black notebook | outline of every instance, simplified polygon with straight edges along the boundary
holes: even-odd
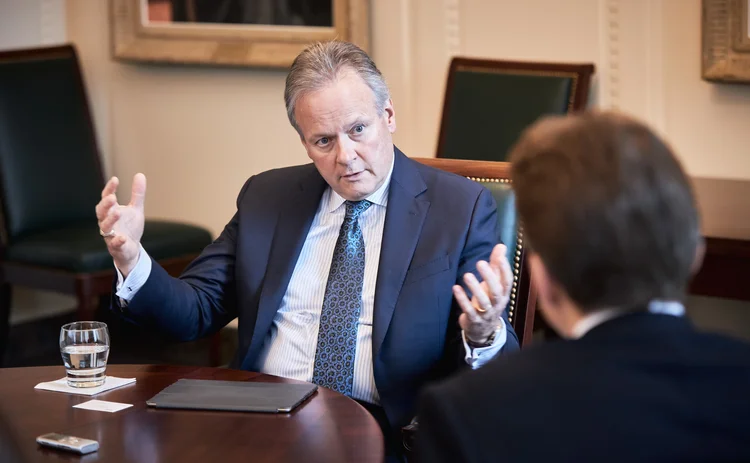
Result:
[[[317,390],[317,384],[295,384],[231,381],[181,379],[164,389],[155,396],[147,401],[147,405],[159,408],[214,410],[259,412],[272,413],[287,413],[297,407]]]

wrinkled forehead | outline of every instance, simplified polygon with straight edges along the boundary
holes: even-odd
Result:
[[[348,125],[377,117],[377,106],[374,93],[358,75],[352,73],[341,77],[318,89],[307,92],[300,97],[295,109],[295,117],[301,130],[306,134],[310,131],[316,131],[324,129],[330,131],[346,130]]]

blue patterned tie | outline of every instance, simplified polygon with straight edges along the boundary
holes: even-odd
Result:
[[[361,229],[358,222],[359,215],[369,208],[372,203],[364,200],[356,202],[346,201],[346,215],[340,230],[334,251],[322,307],[313,376],[313,382],[351,397],[352,390],[357,334],[357,324],[361,309],[365,262],[365,246]]]

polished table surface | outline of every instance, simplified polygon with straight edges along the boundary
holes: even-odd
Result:
[[[362,406],[341,394],[322,388],[293,412],[284,414],[153,409],[144,403],[164,388],[181,378],[273,382],[296,382],[291,380],[245,371],[200,367],[138,365],[109,365],[107,375],[125,378],[136,377],[136,383],[90,397],[33,389],[36,384],[65,377],[63,367],[39,367],[0,369],[0,410],[12,429],[27,461],[138,462],[230,462],[234,461],[273,462],[381,462],[383,458],[383,438],[378,424]],[[97,440],[101,446],[98,452],[84,456],[40,447],[35,441],[37,435],[54,432]],[[84,410],[71,407],[94,398],[109,401],[133,404],[130,408],[114,413]]]

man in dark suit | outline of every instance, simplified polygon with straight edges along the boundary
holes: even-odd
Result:
[[[171,278],[139,245],[144,223],[145,176],[136,174],[130,205],[120,207],[114,194],[118,179],[109,180],[97,209],[100,228],[118,270],[115,305],[129,319],[161,329],[179,339],[188,340],[212,334],[238,316],[239,320],[239,348],[233,366],[317,383],[359,400],[379,421],[394,454],[400,428],[414,416],[415,396],[426,381],[444,376],[467,364],[476,368],[501,351],[517,350],[518,342],[504,314],[512,278],[504,246],[496,245],[496,206],[489,192],[474,182],[413,162],[393,146],[391,135],[396,129],[395,113],[383,78],[369,57],[356,46],[340,41],[308,47],[295,61],[287,79],[285,94],[288,116],[313,164],[274,170],[251,177],[239,193],[236,213],[219,237],[189,267],[179,279]],[[452,289],[463,294],[462,282],[476,294],[492,289],[492,298],[473,301],[484,314],[464,313],[452,301]]]
[[[544,119],[525,132],[511,153],[513,183],[526,239],[532,250],[528,263],[544,319],[566,340],[534,346],[515,355],[495,359],[483,368],[427,388],[419,409],[420,429],[417,438],[417,456],[424,462],[552,461],[619,462],[750,461],[750,345],[696,330],[684,316],[683,302],[691,275],[703,257],[699,221],[689,181],[670,149],[644,125],[620,115],[595,113]]]

